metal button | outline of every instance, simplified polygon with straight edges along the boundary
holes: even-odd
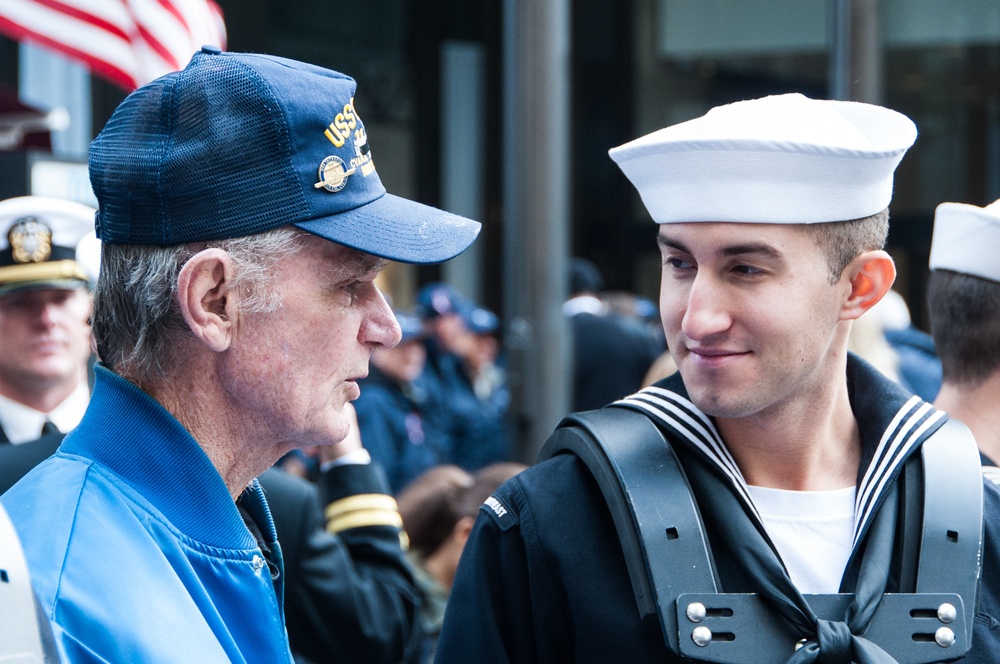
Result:
[[[696,623],[701,622],[707,617],[707,611],[705,605],[699,602],[693,602],[686,607],[686,616],[690,621]]]
[[[957,617],[957,610],[951,603],[944,603],[938,607],[937,614],[940,621],[947,624],[954,622]]]
[[[940,627],[935,633],[935,641],[940,647],[947,648],[954,644],[957,639],[953,630],[947,627]]]
[[[255,572],[259,572],[264,566],[264,561],[262,557],[258,555],[254,555],[252,561],[252,565]]]
[[[807,644],[807,639],[803,638],[804,639],[801,639],[796,643],[794,647],[794,651],[797,651]]]
[[[712,632],[707,626],[698,626],[692,632],[692,639],[695,644],[701,647],[708,646],[712,640]]]

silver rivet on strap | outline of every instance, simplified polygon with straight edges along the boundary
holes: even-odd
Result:
[[[940,627],[935,633],[935,641],[940,647],[947,648],[954,644],[957,639],[953,630],[947,627]]]
[[[957,617],[957,610],[951,603],[943,603],[937,610],[937,615],[940,621],[947,624],[952,623]]]
[[[712,632],[707,626],[698,626],[692,632],[692,639],[695,644],[701,647],[708,646],[712,640]]]
[[[689,620],[696,623],[703,621],[707,615],[707,610],[704,604],[697,602],[693,602],[686,607],[686,615]]]

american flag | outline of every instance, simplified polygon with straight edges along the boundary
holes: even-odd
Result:
[[[86,64],[91,71],[130,91],[166,73],[184,68],[193,54],[206,44],[225,48],[226,34],[221,10],[213,0],[1,0],[0,5],[0,32],[16,40],[33,41]]]

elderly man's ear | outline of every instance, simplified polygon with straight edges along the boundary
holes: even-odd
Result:
[[[893,260],[884,250],[864,252],[855,258],[845,269],[844,276],[849,284],[850,292],[842,307],[841,320],[853,320],[858,318],[878,302],[889,291],[895,280],[896,272]]]
[[[187,325],[194,335],[211,350],[220,352],[228,349],[235,335],[236,321],[236,295],[231,290],[234,274],[234,267],[230,254],[220,249],[214,248],[201,251],[186,262],[178,277],[178,294],[181,312]]]

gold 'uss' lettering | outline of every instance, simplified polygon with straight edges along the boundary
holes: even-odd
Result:
[[[338,148],[343,147],[352,130],[357,126],[358,120],[353,105],[353,96],[349,103],[343,106],[343,112],[337,114],[332,122],[324,132],[324,135]]]

